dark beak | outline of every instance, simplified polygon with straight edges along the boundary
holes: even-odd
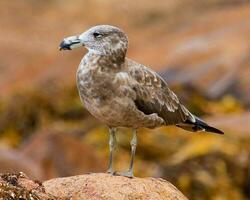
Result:
[[[60,43],[59,48],[60,52],[62,50],[71,50],[70,46],[72,45],[70,43],[66,43],[64,40]]]
[[[76,36],[72,36],[67,38],[66,38],[61,42],[59,46],[59,50],[73,50],[71,49],[76,48],[82,46],[83,46],[83,44],[80,39]]]

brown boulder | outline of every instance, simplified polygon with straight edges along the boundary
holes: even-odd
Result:
[[[187,198],[170,183],[162,179],[150,178],[129,178],[118,176],[113,176],[108,174],[100,173],[92,173],[94,174],[89,174],[70,177],[64,178],[58,178],[47,181],[43,183],[46,192],[54,196],[66,199],[81,200],[79,199],[90,200],[155,200],[186,200]]]

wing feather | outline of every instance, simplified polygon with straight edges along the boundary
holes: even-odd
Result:
[[[144,66],[134,62],[135,61],[129,61],[131,62],[129,70],[129,75],[132,77],[133,81],[132,87],[136,94],[136,98],[134,100],[135,104],[139,110],[146,114],[156,113],[165,120],[167,125],[174,125],[179,123],[184,122],[188,119],[192,121],[195,120],[193,116],[180,102],[178,98],[175,93],[171,91],[166,82],[155,72]]]

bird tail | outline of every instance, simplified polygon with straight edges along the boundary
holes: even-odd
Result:
[[[224,132],[220,130],[210,126],[203,121],[199,118],[195,116],[194,116],[195,118],[195,122],[193,122],[189,120],[187,120],[183,123],[182,123],[175,125],[183,129],[194,132],[204,131],[218,134],[224,134]]]

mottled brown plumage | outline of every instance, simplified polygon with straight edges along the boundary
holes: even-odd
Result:
[[[100,25],[92,28],[78,36],[72,36],[64,39],[60,46],[60,49],[70,49],[81,46],[85,46],[89,51],[83,58],[79,66],[77,73],[77,85],[80,97],[85,107],[90,113],[110,127],[110,157],[109,172],[113,173],[112,166],[112,158],[115,141],[115,132],[117,127],[126,127],[136,129],[142,127],[153,128],[165,125],[176,125],[184,129],[192,131],[203,131],[205,130],[217,133],[222,133],[221,131],[209,126],[198,118],[190,113],[181,103],[176,95],[169,88],[166,82],[155,72],[147,67],[127,58],[126,55],[128,44],[128,40],[126,35],[121,29],[107,25]],[[122,175],[132,176],[134,154],[137,141],[136,138],[136,131],[134,131],[133,138],[131,142],[132,150],[132,155],[130,168],[129,172]]]

